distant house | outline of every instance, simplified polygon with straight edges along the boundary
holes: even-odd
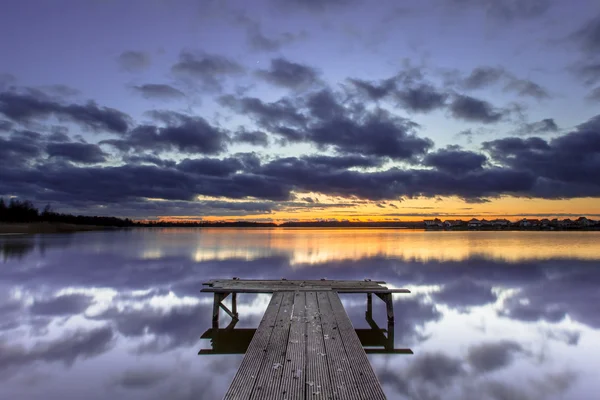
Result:
[[[448,220],[444,221],[444,227],[447,228],[455,228],[464,225],[464,222],[461,220]]]
[[[441,220],[437,218],[433,219],[435,220],[426,220],[424,221],[426,229],[427,228],[439,228],[443,227],[443,224]]]
[[[483,219],[479,222],[481,222],[481,226],[486,227],[492,226],[492,222],[485,219]]]
[[[559,226],[563,228],[569,228],[574,226],[574,225],[573,221],[567,218],[568,219],[566,219],[559,221]]]
[[[589,227],[594,225],[594,221],[590,220],[585,217],[579,217],[575,222],[578,226],[583,227]]]
[[[540,225],[543,227],[548,227],[551,223],[551,221],[550,220],[546,218],[547,219],[543,219],[540,221]]]
[[[475,218],[472,218],[468,223],[468,227],[471,228],[478,228],[482,226],[482,222]]]
[[[522,227],[536,227],[540,226],[541,222],[537,219],[525,219],[525,218],[519,222],[519,226]]]
[[[506,227],[510,226],[510,221],[505,219],[496,219],[492,221],[491,220],[492,225],[496,227]]]

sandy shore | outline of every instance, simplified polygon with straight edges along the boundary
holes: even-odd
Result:
[[[36,223],[0,223],[0,234],[25,234],[48,233],[63,233],[83,231],[90,231],[110,229],[114,229],[115,228],[102,226],[88,225],[79,225],[63,223],[57,223],[40,222]]]

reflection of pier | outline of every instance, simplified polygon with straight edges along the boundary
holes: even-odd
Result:
[[[199,354],[246,354],[224,399],[279,398],[293,399],[316,398],[349,398],[386,399],[367,357],[366,353],[385,353],[412,354],[411,349],[394,349],[394,321],[392,293],[409,293],[407,289],[388,289],[383,282],[366,281],[272,281],[234,280],[218,280],[207,282],[208,287],[201,291],[214,293],[213,326],[201,336],[205,339],[211,339],[212,349],[201,350]],[[238,319],[237,302],[237,293],[274,293],[258,329],[234,329]],[[367,308],[366,317],[371,329],[354,329],[337,293],[367,293]],[[373,293],[386,304],[387,318],[387,329],[381,329],[372,318],[372,297]],[[233,320],[226,328],[219,328],[219,309],[223,309]],[[230,295],[232,305],[230,310],[222,301]]]

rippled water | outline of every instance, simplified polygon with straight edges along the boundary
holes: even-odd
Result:
[[[415,355],[372,354],[368,355],[389,399],[592,399],[600,389],[597,372],[600,368],[600,232],[431,232],[385,229],[328,230],[320,229],[159,229],[53,235],[0,237],[0,399],[217,399],[224,394],[242,358],[241,354],[197,356],[199,349],[211,349],[211,342],[199,338],[210,326],[212,296],[199,293],[203,281],[214,278],[362,279],[385,280],[390,286],[411,288],[411,295],[395,295],[395,347],[411,347]],[[256,328],[271,296],[246,294],[239,297],[240,328]],[[364,295],[345,295],[341,298],[356,328],[369,328],[364,316],[366,300]],[[383,302],[374,301],[374,318],[383,326],[385,322]]]

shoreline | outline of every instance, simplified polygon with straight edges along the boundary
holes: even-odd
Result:
[[[111,227],[92,225],[82,225],[63,223],[35,222],[33,223],[0,223],[0,235],[4,236],[13,235],[33,234],[52,233],[68,233],[88,231],[110,230],[115,228]]]

